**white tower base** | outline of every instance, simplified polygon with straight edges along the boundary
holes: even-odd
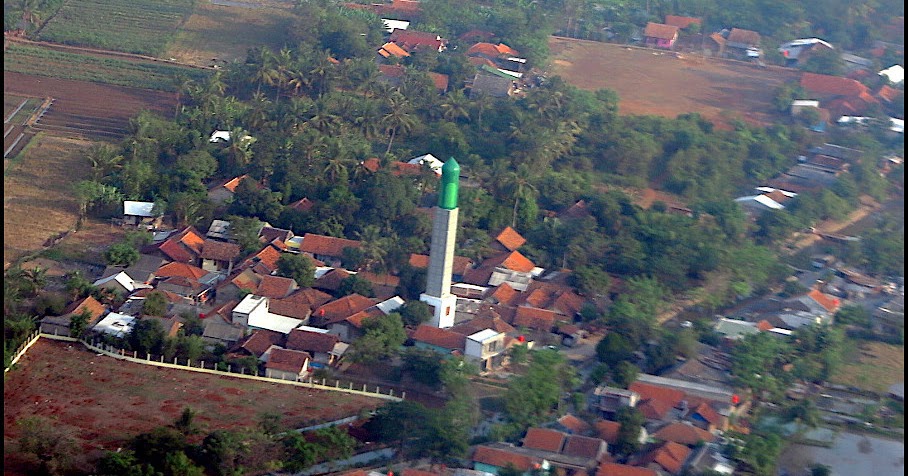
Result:
[[[434,308],[434,313],[430,325],[439,328],[446,328],[454,326],[457,296],[449,294],[441,297],[431,296],[424,293],[420,295],[420,301],[427,303]]]

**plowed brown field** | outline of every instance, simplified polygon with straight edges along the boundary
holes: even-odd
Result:
[[[550,55],[553,66],[549,74],[558,75],[570,84],[585,90],[610,89],[619,94],[619,113],[623,115],[654,115],[673,118],[686,113],[699,113],[720,127],[727,127],[730,121],[737,119],[756,125],[766,125],[774,121],[772,98],[777,88],[789,81],[797,81],[801,74],[795,70],[771,66],[763,68],[751,63],[723,60],[684,53],[676,56],[673,52],[552,36],[549,41]]]

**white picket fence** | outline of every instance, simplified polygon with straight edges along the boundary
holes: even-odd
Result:
[[[238,372],[234,372],[229,365],[227,371],[218,370],[215,364],[211,364],[211,368],[206,368],[204,360],[194,363],[188,359],[181,363],[176,357],[170,362],[164,362],[163,354],[157,359],[152,359],[152,355],[145,355],[143,359],[136,351],[128,351],[97,342],[90,343],[84,340],[61,335],[42,333],[39,329],[17,351],[10,365],[5,369],[6,373],[36,341],[42,337],[54,340],[81,343],[91,351],[121,360],[160,367],[177,369],[223,376],[273,383],[278,383],[365,396],[393,401],[402,401],[406,396],[406,391],[396,396],[393,389],[388,389],[384,394],[379,386],[375,386],[374,390],[363,384],[361,388],[350,382],[345,386],[341,386],[340,381],[336,380],[334,385],[329,385],[327,379],[315,380],[310,376],[304,380],[292,380],[269,377],[262,375],[245,373],[245,369],[241,368]]]

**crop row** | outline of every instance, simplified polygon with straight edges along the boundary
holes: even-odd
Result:
[[[37,47],[15,44],[10,44],[4,55],[4,71],[8,71],[74,80],[90,81],[108,84],[166,91],[175,90],[176,85],[173,78],[179,76],[198,80],[208,75],[207,71],[160,63],[150,62],[132,61],[64,52]]]
[[[159,55],[164,52],[168,43],[184,20],[193,12],[194,0],[149,0],[138,2],[131,0],[66,0],[55,16],[45,25],[40,34],[42,40],[72,45],[87,46],[126,52],[153,55]]]

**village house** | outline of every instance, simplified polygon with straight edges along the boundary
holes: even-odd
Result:
[[[322,367],[332,365],[342,357],[348,345],[340,341],[337,335],[331,334],[326,330],[311,328],[305,329],[294,329],[288,334],[286,344],[286,349],[301,351],[309,353],[312,358],[310,365],[314,367]]]
[[[672,49],[679,36],[679,28],[675,26],[651,22],[646,25],[643,35],[644,44],[647,46],[664,49]]]
[[[285,380],[302,381],[308,374],[311,357],[308,353],[299,351],[281,348],[274,348],[271,352],[269,357],[265,365],[265,371],[266,377]]]
[[[157,228],[161,226],[163,214],[156,210],[154,202],[128,201],[123,201],[123,223],[126,225],[138,226],[142,225],[152,228]]]
[[[318,260],[335,267],[340,266],[344,248],[360,248],[363,244],[359,241],[309,233],[304,234],[299,247],[300,252],[306,253]]]
[[[42,333],[64,336],[71,336],[71,324],[73,317],[81,316],[84,312],[86,319],[84,330],[88,330],[95,326],[108,311],[107,307],[90,295],[84,298],[73,302],[68,305],[59,316],[47,316],[41,319],[40,324],[40,329]]]
[[[254,187],[261,188],[261,185],[247,174],[239,176],[217,182],[209,188],[207,193],[209,200],[217,205],[223,205],[228,203],[232,200],[237,188],[242,182],[246,181]]]

